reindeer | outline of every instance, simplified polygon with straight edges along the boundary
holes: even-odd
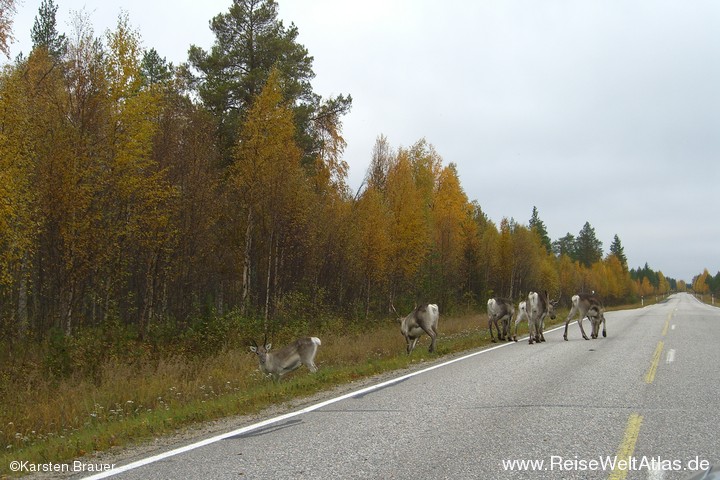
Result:
[[[514,334],[512,337],[513,341],[517,342],[517,335],[518,325],[524,320],[528,321],[528,325],[530,320],[529,315],[527,309],[527,301],[521,301],[518,306],[518,313],[515,321],[514,330]]]
[[[575,316],[579,314],[578,322],[582,335],[585,340],[589,340],[584,330],[582,323],[585,317],[591,321],[591,337],[596,340],[599,335],[599,328],[601,322],[603,327],[603,337],[606,337],[606,327],[604,313],[604,308],[599,299],[592,294],[579,294],[572,297],[572,306],[565,323],[565,328],[563,338],[567,341],[568,326],[570,322]]]
[[[511,340],[509,329],[515,312],[513,301],[502,298],[496,297],[488,300],[487,304],[488,324],[488,328],[490,332],[492,342],[496,343],[492,327],[494,323],[500,341]],[[501,332],[498,321],[502,324],[503,328]]]
[[[304,365],[313,373],[317,371],[314,359],[317,352],[317,348],[321,345],[320,339],[316,337],[304,337],[296,340],[277,351],[270,352],[271,347],[271,343],[264,343],[264,346],[258,346],[255,340],[251,340],[252,344],[249,349],[257,354],[261,371],[266,375],[270,374],[275,382],[279,381],[280,377]]]
[[[529,321],[529,344],[546,342],[543,334],[545,317],[549,316],[552,320],[556,318],[555,307],[557,300],[553,301],[550,300],[548,292],[546,291],[541,293],[533,292],[529,293],[527,302]]]
[[[407,346],[407,353],[411,354],[419,338],[423,333],[427,333],[431,339],[431,343],[429,348],[429,352],[434,352],[435,348],[437,333],[437,329],[439,318],[439,310],[437,305],[433,304],[422,304],[414,309],[411,313],[404,318],[400,317],[398,319],[402,333],[406,340]],[[397,314],[395,308],[391,305],[392,310]]]

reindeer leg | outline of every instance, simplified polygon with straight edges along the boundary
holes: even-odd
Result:
[[[528,322],[529,328],[529,342],[528,342],[531,346],[534,342],[535,336],[535,332],[536,328],[534,322],[530,321]]]
[[[503,336],[501,340],[506,341],[510,341],[510,334],[509,334],[511,318],[506,318],[503,322]]]
[[[582,334],[582,336],[585,340],[589,340],[589,339],[586,334],[583,327],[583,323],[584,317],[582,317],[578,319],[578,323]]]
[[[592,328],[591,337],[592,339],[596,339],[598,338],[599,330],[599,321],[596,316],[591,319],[591,324]]]
[[[493,326],[493,319],[489,317],[488,322],[488,327],[490,334],[492,343],[496,343],[493,333],[492,324]],[[499,335],[499,328],[498,330],[498,337]]]
[[[423,325],[420,325],[423,330],[431,339],[431,343],[429,347],[429,352],[433,353],[435,349],[436,337],[436,333],[432,328],[432,327],[428,328]]]
[[[408,346],[408,354],[412,354],[411,353],[415,347],[419,337],[417,337],[409,341]]]
[[[568,334],[568,326],[571,320],[571,318],[569,315],[567,319],[566,319],[563,337],[565,341],[568,341],[567,332]]]

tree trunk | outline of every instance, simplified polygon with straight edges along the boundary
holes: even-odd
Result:
[[[245,315],[250,293],[251,258],[252,232],[252,210],[248,210],[247,223],[245,238],[244,254],[243,265],[241,307],[241,314]]]
[[[367,279],[366,304],[366,319],[369,318],[370,302],[370,295],[371,281],[369,275]]]
[[[268,328],[269,310],[271,294],[271,285],[272,271],[274,243],[274,230],[271,230],[268,254],[266,282],[265,308],[264,317],[264,324],[266,333]]]
[[[28,260],[27,252],[23,257],[20,271],[18,291],[18,306],[17,310],[18,332],[20,338],[24,338],[26,336],[29,326],[28,322],[27,301],[27,282]]]

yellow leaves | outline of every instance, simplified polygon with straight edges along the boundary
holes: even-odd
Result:
[[[142,81],[140,73],[140,61],[142,52],[140,35],[137,30],[132,30],[127,13],[120,13],[116,29],[107,33],[107,41],[109,50],[105,64],[106,68],[106,74],[111,86],[111,96],[114,102],[121,102],[135,94],[140,88]]]
[[[388,268],[389,255],[392,250],[391,244],[389,215],[384,203],[381,192],[372,187],[365,190],[357,203],[353,217],[355,229],[354,243],[355,257],[357,264],[357,269],[362,272],[367,280],[378,281],[385,278]]]
[[[8,45],[13,39],[12,32],[13,15],[16,13],[16,0],[0,0],[0,51],[9,57],[10,53]]]
[[[389,212],[392,216],[390,223],[390,236],[392,240],[391,268],[397,281],[410,282],[423,263],[431,241],[430,227],[425,214],[427,208],[424,204],[422,195],[415,182],[410,160],[405,153],[401,152],[395,164],[388,172],[386,186]]]
[[[31,247],[37,233],[36,221],[34,213],[34,195],[32,187],[33,117],[28,96],[27,85],[19,71],[7,68],[0,75],[0,284],[11,282],[11,271]]]
[[[700,294],[704,294],[709,293],[710,288],[709,287],[707,280],[710,275],[708,270],[704,269],[703,273],[695,278],[693,282],[692,287],[695,292]]]
[[[290,185],[295,185],[303,175],[300,165],[301,153],[294,140],[295,128],[291,109],[283,101],[278,70],[273,70],[264,89],[256,99],[241,129],[239,142],[235,151],[235,162],[231,168],[231,174],[237,188],[247,203],[255,209],[262,208],[270,215],[278,208],[289,208],[294,192]]]
[[[441,261],[447,262],[444,268],[457,269],[464,252],[465,240],[468,233],[473,224],[471,220],[471,208],[466,195],[461,187],[456,168],[453,163],[441,170],[437,184],[438,185],[433,204],[434,208],[433,212],[435,228],[434,236],[435,246],[440,253]]]

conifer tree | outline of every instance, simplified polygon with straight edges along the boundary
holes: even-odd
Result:
[[[542,244],[545,248],[548,253],[552,253],[552,245],[546,227],[544,223],[539,217],[537,207],[533,206],[532,215],[529,224],[530,230],[534,231],[538,235],[540,239]]]
[[[214,17],[210,27],[216,37],[215,43],[209,52],[193,45],[189,51],[189,65],[201,74],[196,76],[188,71],[189,79],[196,89],[204,104],[211,110],[218,120],[219,145],[226,160],[231,163],[233,146],[236,142],[239,128],[257,96],[262,90],[272,69],[276,69],[282,74],[283,82],[281,86],[284,98],[293,109],[296,128],[296,140],[307,162],[314,162],[318,150],[323,142],[318,137],[319,133],[314,125],[319,116],[334,113],[340,115],[348,111],[352,98],[340,95],[323,103],[318,95],[314,93],[310,82],[314,76],[312,68],[312,58],[305,47],[297,42],[298,30],[293,23],[287,28],[278,17],[278,4],[273,0],[234,0],[229,10]]]
[[[624,249],[619,238],[617,234],[615,234],[612,243],[610,247],[610,253],[616,256],[620,262],[624,270],[627,271],[627,259],[624,253]]]
[[[594,263],[602,259],[602,242],[597,239],[594,228],[592,228],[589,222],[586,222],[575,241],[575,250],[577,257],[576,259],[584,266],[589,267]]]
[[[67,49],[67,39],[65,35],[58,33],[56,15],[58,7],[53,0],[42,0],[42,1],[31,32],[31,37],[34,48],[41,47],[47,49],[49,55],[57,59],[64,55]]]
[[[577,260],[576,252],[575,251],[576,241],[574,236],[568,232],[566,235],[553,242],[553,250],[554,254],[558,257],[562,257],[564,255],[568,257],[573,261]]]

